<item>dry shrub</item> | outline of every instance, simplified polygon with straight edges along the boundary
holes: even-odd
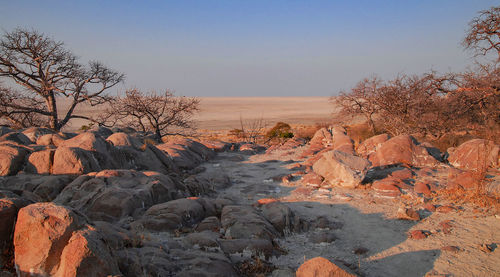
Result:
[[[330,124],[326,122],[319,122],[312,125],[308,125],[298,126],[294,128],[293,129],[294,136],[298,138],[302,138],[307,140],[308,141],[312,138],[317,131],[322,128],[327,128],[331,125]]]
[[[456,147],[467,141],[471,140],[472,139],[476,137],[469,134],[459,133],[449,133],[436,140],[433,140],[429,141],[429,142],[441,151],[446,152],[448,148],[452,147]]]
[[[346,129],[347,133],[349,136],[354,142],[356,147],[362,142],[367,139],[377,134],[372,131],[371,128],[368,123],[364,122],[366,123],[355,124],[346,126],[343,127]]]
[[[263,260],[257,256],[253,256],[253,260],[247,260],[238,264],[237,267],[238,273],[242,276],[265,276],[270,274],[275,268],[272,264],[264,260]]]

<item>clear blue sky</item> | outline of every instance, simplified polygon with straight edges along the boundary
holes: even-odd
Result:
[[[0,0],[0,27],[6,32],[18,27],[31,27],[62,41],[85,62],[92,59],[102,61],[109,66],[126,74],[126,82],[117,89],[122,90],[129,87],[160,90],[167,88],[175,90],[178,94],[190,96],[330,96],[343,89],[348,89],[361,79],[375,73],[384,78],[391,78],[400,73],[422,73],[430,69],[446,72],[462,70],[473,61],[460,45],[468,23],[479,11],[495,5],[497,1],[425,0],[403,1],[261,1],[257,0],[197,1],[182,0],[176,1],[51,1]]]

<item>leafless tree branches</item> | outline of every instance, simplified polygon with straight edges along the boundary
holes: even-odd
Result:
[[[181,135],[190,130],[195,128],[192,116],[199,111],[199,106],[200,100],[196,98],[184,97],[177,97],[172,92],[167,90],[162,94],[157,94],[154,92],[144,93],[137,89],[126,90],[125,96],[113,99],[109,108],[100,117],[93,119],[100,124],[107,126],[113,126],[116,124],[129,126],[145,132],[149,131],[154,132],[158,140],[167,135]]]
[[[9,90],[9,94],[0,98],[0,104],[5,111],[1,116],[12,122],[18,120],[23,112],[27,118],[36,113],[39,119],[45,118],[44,124],[55,130],[59,130],[73,118],[80,118],[89,119],[85,116],[74,114],[75,109],[79,104],[86,102],[93,106],[106,102],[110,99],[103,93],[108,89],[116,85],[124,79],[124,75],[109,69],[97,61],[90,62],[88,68],[78,63],[76,56],[64,48],[64,43],[56,41],[35,30],[17,29],[12,32],[5,33],[0,42],[0,78],[9,80],[18,86],[18,90]],[[69,99],[70,103],[68,110],[59,119],[57,100],[58,95]],[[31,103],[27,98],[31,98],[36,102]]]
[[[466,49],[470,49],[476,51],[477,55],[485,55],[491,51],[496,51],[500,61],[500,6],[496,7],[493,7],[488,10],[480,11],[478,16],[472,19],[469,24],[469,28],[463,41],[462,44]]]

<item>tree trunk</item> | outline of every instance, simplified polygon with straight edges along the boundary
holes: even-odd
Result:
[[[46,97],[47,107],[51,115],[49,117],[49,127],[55,131],[59,131],[60,127],[58,122],[58,118],[56,101],[55,96],[53,91],[50,91],[47,98]]]
[[[162,142],[162,138],[159,126],[158,126],[155,128],[156,138],[158,142]]]

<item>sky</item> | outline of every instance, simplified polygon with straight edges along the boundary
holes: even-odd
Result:
[[[461,71],[473,63],[472,54],[464,50],[460,43],[464,37],[468,22],[480,11],[499,4],[495,1],[483,0],[337,1],[291,0],[287,1],[241,0],[117,1],[110,0],[68,1],[47,0],[43,1],[0,0],[0,27],[3,34],[17,27],[33,28],[65,44],[84,63],[95,59],[126,75],[125,82],[114,88],[112,93],[119,93],[129,88],[162,91],[166,89],[174,90],[178,95],[208,97],[317,96],[330,96],[351,88],[361,79],[375,74],[384,79],[390,79],[401,73],[420,74],[434,69],[440,72]]]

